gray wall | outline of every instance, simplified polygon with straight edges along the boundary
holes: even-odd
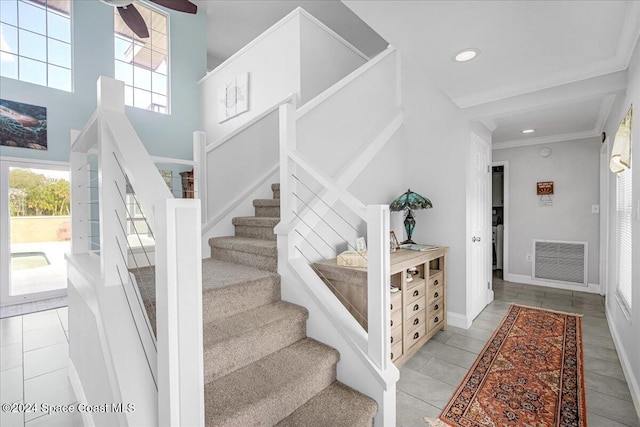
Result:
[[[493,161],[508,161],[509,201],[509,274],[532,276],[532,262],[526,260],[526,254],[532,254],[532,239],[540,239],[588,242],[588,283],[599,284],[599,215],[591,213],[591,206],[599,203],[599,152],[601,143],[598,138],[561,142],[544,146],[539,145],[497,150],[493,150]],[[539,198],[536,194],[536,183],[542,181],[554,181],[553,206],[539,206]],[[539,152],[542,147],[548,147],[553,151],[549,157],[540,157]]]
[[[59,161],[69,161],[69,129],[81,129],[96,108],[96,81],[100,75],[114,77],[113,8],[98,1],[74,1],[72,11],[74,92],[67,92],[7,78],[0,78],[0,98],[47,107],[48,137],[48,151],[41,151],[12,147],[0,146],[0,156]],[[154,155],[181,158],[192,158],[192,133],[200,128],[200,96],[196,82],[206,73],[206,17],[203,11],[195,16],[175,12],[170,14],[171,96],[171,115],[165,115],[130,107],[125,108],[127,115],[150,153]]]

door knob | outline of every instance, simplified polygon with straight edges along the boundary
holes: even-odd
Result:
[[[477,242],[480,242],[481,241],[481,237],[477,237]]]

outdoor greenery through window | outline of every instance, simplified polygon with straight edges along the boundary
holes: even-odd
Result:
[[[72,91],[71,30],[71,0],[0,0],[0,75],[6,77],[67,91]]]
[[[125,83],[125,104],[136,107],[166,114],[169,114],[168,91],[169,84],[168,29],[168,16],[137,2],[133,2],[145,21],[149,32],[149,37],[145,39],[138,38],[126,25],[114,7],[115,67],[115,78]]]

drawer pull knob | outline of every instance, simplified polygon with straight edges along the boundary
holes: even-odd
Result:
[[[439,283],[437,279],[434,281],[434,286],[437,286]]]
[[[434,318],[434,323],[438,323],[439,320],[437,316]]]
[[[394,354],[392,352],[390,358],[393,359],[394,358]]]
[[[439,309],[439,305],[437,303],[434,307],[434,310],[438,310]]]
[[[391,304],[390,307],[391,310],[393,310],[393,304]]]
[[[390,342],[391,341],[392,344],[394,340],[393,336],[392,335]]]
[[[393,320],[391,320],[390,325],[392,328],[393,324]]]
[[[414,297],[419,295],[419,291],[417,290],[416,289],[413,293],[413,295]]]
[[[434,298],[438,298],[439,294],[440,293],[436,292],[434,294]]]
[[[419,305],[417,304],[415,304],[413,308],[413,311],[415,311],[419,310]]]
[[[419,319],[415,318],[417,319],[414,319],[413,325],[418,325],[419,321]]]
[[[418,339],[419,337],[419,332],[417,332],[413,335],[413,339]]]

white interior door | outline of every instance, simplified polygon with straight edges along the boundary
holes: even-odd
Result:
[[[490,211],[491,207],[490,180],[491,176],[490,161],[490,147],[488,143],[473,133],[471,137],[468,177],[468,205],[467,209],[468,221],[468,233],[467,252],[468,256],[467,271],[467,315],[468,321],[472,320],[482,311],[489,301],[489,274],[491,270],[491,248]]]

